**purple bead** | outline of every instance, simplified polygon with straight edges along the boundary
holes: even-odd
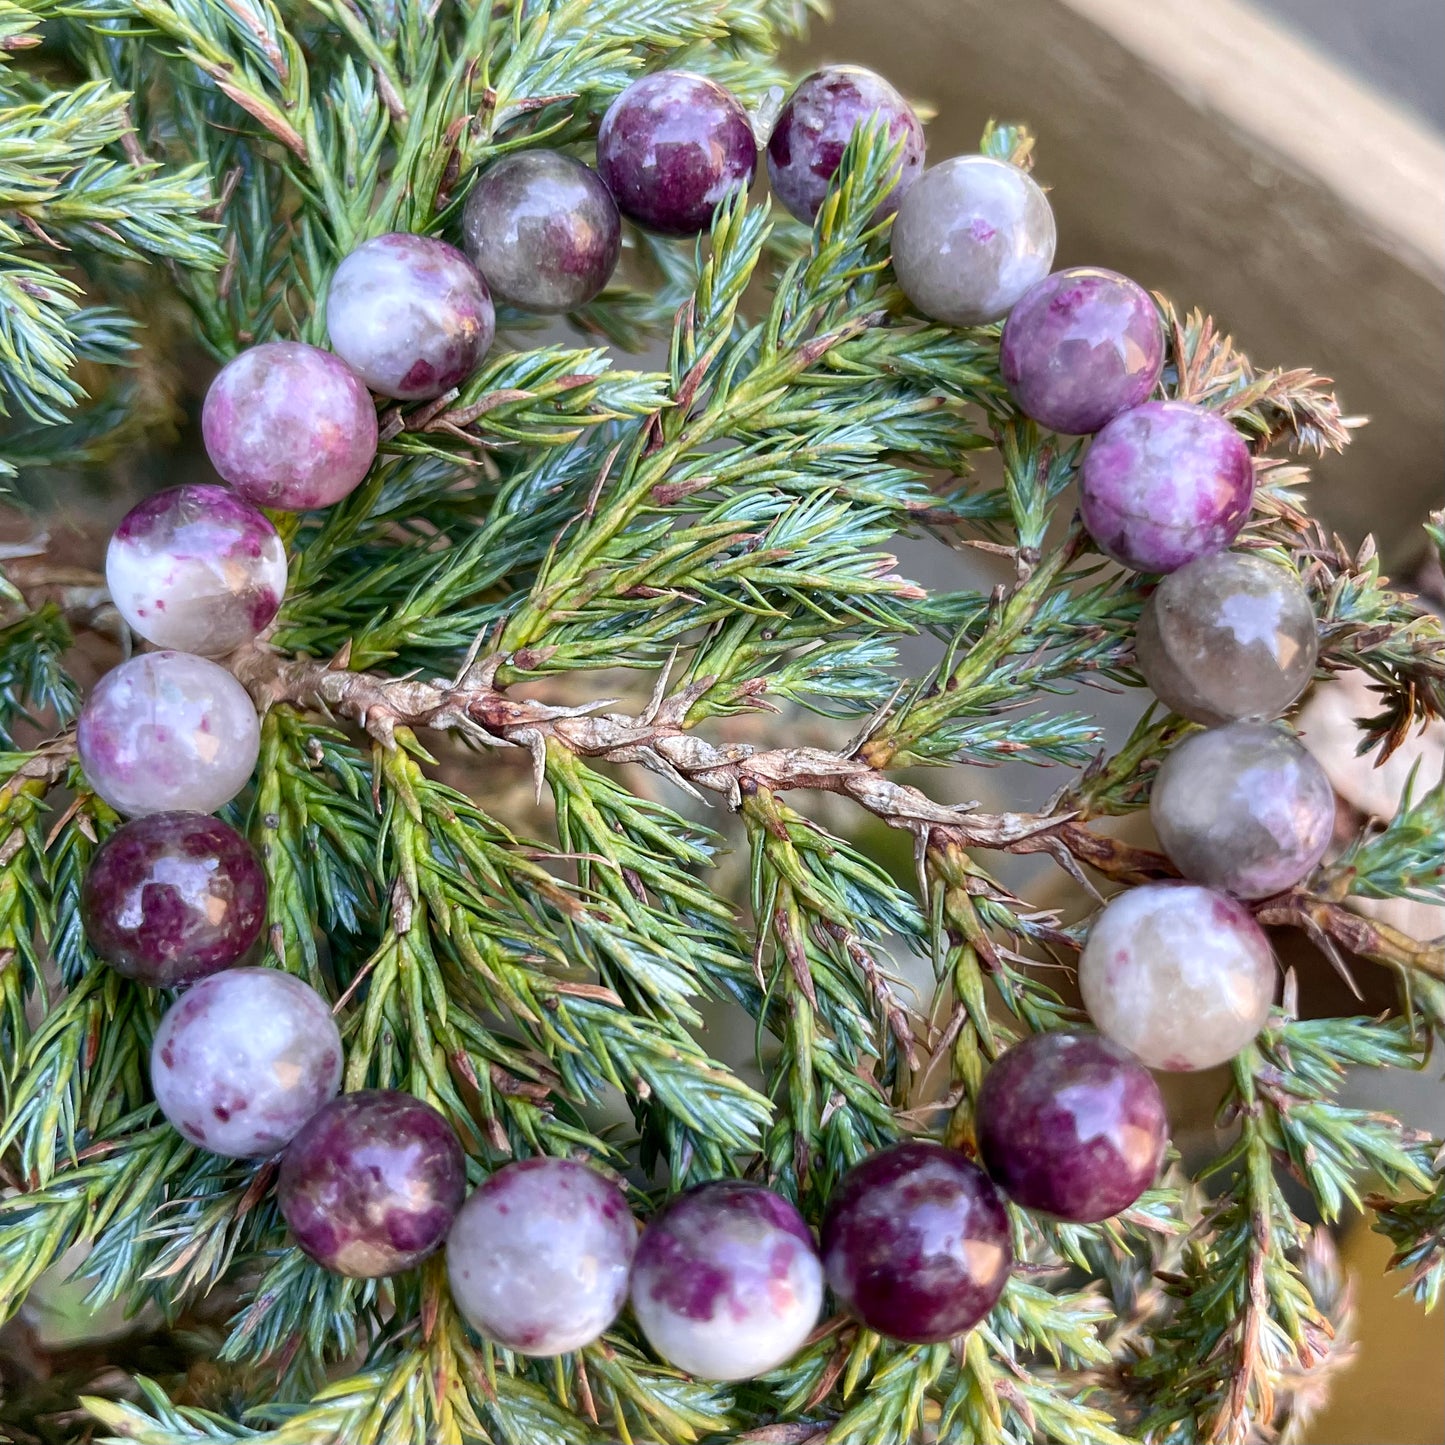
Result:
[[[93,790],[120,813],[135,816],[177,810],[210,813],[232,800],[247,783],[258,759],[260,734],[254,703],[239,682],[222,666],[187,653],[166,651],[138,655],[107,672],[96,684],[81,713],[76,736],[79,761]]]
[[[570,156],[551,150],[525,150],[502,158],[486,169],[469,194],[461,220],[468,253],[496,297],[527,311],[544,314],[569,312],[589,302],[605,287],[617,265],[621,243],[621,222],[615,201],[595,171]]]
[[[977,1102],[977,1131],[981,1157],[992,1178],[1018,1205],[1076,1223],[1095,1223],[1129,1208],[1156,1179],[1167,1141],[1168,1122],[1162,1095],[1150,1072],[1125,1051],[1096,1033],[1056,1031],[1030,1036],[1005,1052],[986,1073]]]
[[[327,329],[334,352],[376,393],[403,400],[431,399],[461,384],[477,367],[493,342],[495,314],[486,283],[464,254],[444,241],[407,233],[390,233],[362,243],[343,260],[333,276],[326,302]]]
[[[734,191],[750,187],[756,169],[757,145],[748,115],[738,99],[716,82],[685,71],[661,71],[637,80],[618,95],[602,118],[597,141],[598,170],[623,214],[648,229],[665,235],[694,236],[708,229],[717,206]]]
[[[82,924],[92,949],[121,974],[153,987],[175,988],[227,968],[245,956],[259,938],[266,916],[267,886],[263,869],[248,841],[223,821],[196,812],[165,812],[138,818],[115,831],[96,851],[85,876],[80,900]]]
[[[210,656],[221,656],[256,637],[273,621],[285,591],[287,576],[286,550],[273,525],[261,512],[226,487],[188,483],[153,494],[128,512],[111,537],[106,556],[106,580],[113,602],[134,631],[157,646]]]
[[[447,1239],[447,1264],[452,1296],[461,1314],[478,1332],[506,1348],[532,1356],[549,1356],[575,1351],[597,1339],[616,1318],[626,1301],[631,1263],[637,1246],[637,1227],[620,1188],[586,1165],[568,1159],[534,1158],[504,1166],[483,1183],[464,1204]]]
[[[205,1150],[228,1157],[267,1157],[285,1145],[338,1090],[342,1074],[342,1043],[327,1003],[301,979],[272,968],[240,968],[203,980],[188,991],[162,1018],[151,1052],[151,1084],[161,1110],[182,1135]]]
[[[709,1380],[739,1380],[757,1377],[784,1363],[803,1345],[818,1319],[823,1297],[822,1269],[811,1232],[797,1210],[786,1200],[761,1186],[739,1181],[703,1184],[671,1200],[647,1223],[634,1260],[631,1290],[633,1312],[642,1331],[657,1353],[684,1372]]]
[[[1013,1262],[1008,1214],[1000,1195],[983,1170],[959,1152],[929,1141],[902,1143],[868,1157],[843,1176],[830,1200],[821,1235],[828,1283],[839,1303],[875,1332],[907,1343],[924,1344],[947,1341],[972,1328],[988,1314],[1006,1286]]]
[[[892,214],[922,168],[925,154],[924,128],[912,108],[889,82],[872,71],[857,65],[832,65],[813,72],[797,85],[779,115],[768,144],[767,159],[772,188],[780,201],[797,219],[810,223],[815,219],[856,127],[880,115],[886,119],[890,141],[904,143],[896,181],[875,212],[875,220]]]
[[[464,1157],[455,1133],[440,1112],[409,1094],[369,1089],[340,1096],[312,1116],[283,1154],[277,1189],[278,1206],[299,1247],[324,1268],[349,1277],[374,1278],[397,1274],[418,1264],[441,1244],[462,1204],[465,1191]]]
[[[1268,898],[1301,882],[1320,862],[1333,836],[1336,812],[1333,789],[1320,763],[1284,728],[1256,722],[1237,722],[1190,736],[1174,747],[1158,770],[1151,794],[1151,817],[1163,849],[1187,879],[1248,899]]]
[[[1116,415],[1145,401],[1158,382],[1164,364],[1164,335],[1158,311],[1149,294],[1137,283],[1111,270],[1078,266],[1053,273],[1032,287],[1012,308],[1002,334],[1000,354],[1002,376],[1020,410],[1041,425],[1055,432],[1076,435],[1096,433]]]
[[[301,343],[273,342],[249,348],[226,365],[212,383],[203,406],[202,425],[205,448],[218,473],[253,504],[291,512],[329,506],[350,494],[365,477],[377,452],[378,434],[375,407],[362,382],[343,361],[328,352]]]
[[[1118,415],[1096,436],[1085,457],[1079,486],[1083,523],[1101,551],[1127,567],[1143,572],[1168,573],[1201,557],[1227,549],[1247,521],[1253,499],[1254,475],[1250,454],[1242,438],[1226,420],[1184,401],[1147,402]]]

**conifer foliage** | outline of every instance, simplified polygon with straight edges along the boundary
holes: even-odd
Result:
[[[919,320],[888,268],[890,218],[876,216],[899,152],[879,126],[856,133],[810,233],[755,196],[727,203],[697,246],[629,232],[623,268],[563,342],[536,342],[527,316],[502,310],[499,343],[458,393],[381,413],[382,453],[364,485],[332,510],[279,520],[291,554],[291,585],[271,636],[228,661],[265,710],[255,785],[223,814],[255,842],[269,878],[267,957],[337,1002],[348,1087],[403,1088],[437,1105],[461,1135],[473,1181],[513,1156],[587,1156],[631,1179],[638,1208],[691,1182],[747,1174],[792,1197],[815,1225],[839,1175],[872,1150],[918,1132],[968,1146],[983,1069],[1014,1039],[1078,1016],[1057,985],[1083,934],[998,881],[997,854],[1039,854],[1099,890],[1171,875],[1167,859],[1115,841],[1106,820],[1145,807],[1158,759],[1191,726],[1157,708],[1108,756],[1080,686],[1131,685],[1141,582],[1105,563],[1073,517],[1078,452],[1017,415],[1000,378],[998,328],[952,329]],[[274,1168],[198,1152],[152,1104],[145,1063],[163,1000],[98,964],[76,917],[87,861],[119,821],[75,766],[68,649],[100,613],[101,593],[32,555],[10,563],[0,622],[0,1304],[7,1317],[61,1257],[78,1258],[92,1306],[121,1301],[204,1346],[163,1355],[154,1380],[84,1374],[42,1438],[191,1442],[656,1441],[1240,1442],[1271,1437],[1309,1406],[1309,1377],[1330,1367],[1338,1288],[1284,1178],[1307,1190],[1325,1223],[1365,1207],[1396,1246],[1405,1284],[1433,1305],[1445,1278],[1439,1144],[1335,1100],[1346,1067],[1422,1068],[1445,1021],[1445,945],[1417,943],[1367,915],[1362,899],[1445,897],[1445,788],[1420,777],[1404,811],[1258,913],[1395,974],[1401,1005],[1385,1017],[1299,1018],[1302,977],[1233,1070],[1221,1108],[1225,1150],[1197,1184],[1175,1169],[1118,1219],[1084,1227],[1011,1211],[1020,1268],[986,1322],[953,1346],[892,1344],[839,1316],[774,1375],[737,1386],[699,1383],[652,1359],[629,1317],[584,1351],[537,1362],[480,1343],[455,1314],[440,1261],[382,1283],[329,1276],[291,1245],[274,1203]],[[777,49],[809,20],[804,0],[0,0],[0,458],[42,493],[47,469],[112,457],[156,416],[128,360],[165,340],[180,310],[218,362],[269,338],[326,341],[322,299],[338,261],[366,238],[395,230],[454,236],[476,167],[542,143],[589,158],[601,111],[640,72],[670,65],[714,76],[755,108],[781,92]],[[1253,367],[1201,314],[1170,311],[1165,389],[1226,416],[1255,446],[1261,486],[1242,545],[1298,566],[1321,621],[1321,670],[1365,669],[1380,691],[1361,741],[1392,744],[1445,709],[1445,634],[1424,609],[1306,515],[1301,454],[1344,447],[1350,430],[1321,377]],[[1008,759],[1057,767],[1061,788],[1043,812],[991,814],[933,799],[928,768],[972,769]],[[993,592],[929,592],[899,574],[889,539],[920,531],[1005,557],[1013,576]],[[718,1011],[742,1011],[757,1033],[757,1069],[716,1058]],[[893,954],[930,959],[937,992],[916,999],[890,979]],[[901,678],[897,644],[920,633],[943,641],[933,672]],[[984,152],[1028,162],[1027,132],[991,126]],[[538,807],[495,805],[529,759]],[[647,370],[630,353],[661,338],[667,365]]]

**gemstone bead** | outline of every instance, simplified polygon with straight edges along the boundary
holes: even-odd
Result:
[[[716,207],[733,192],[751,187],[757,163],[757,144],[747,112],[737,98],[717,82],[689,72],[669,70],[642,77],[620,92],[603,117],[597,139],[598,170],[622,213],[644,227],[665,235],[696,236],[709,228]]]
[[[259,728],[255,709],[245,689],[222,666],[186,653],[167,651],[138,655],[102,676],[80,714],[77,731],[78,758],[92,789],[120,813],[134,816],[178,810],[212,813],[238,795],[250,777],[259,754]]]
[[[1000,1195],[985,1173],[962,1153],[933,1142],[917,1141],[896,1145],[864,1159],[841,1179],[829,1203],[821,1235],[827,1280],[839,1303],[873,1331],[911,1344],[944,1342],[972,1328],[987,1315],[1004,1290],[1013,1262],[1008,1214]]]
[[[1005,1051],[985,1074],[975,1113],[980,1157],[994,1181],[1020,1206],[1076,1223],[1094,1223],[1110,1217],[1131,1206],[1156,1178],[1167,1142],[1168,1124],[1163,1098],[1151,1074],[1133,1057],[1099,1034],[1059,1030],[1032,1035]]]
[[[292,512],[328,506],[350,494],[365,477],[377,452],[378,434],[375,407],[362,382],[342,360],[318,348],[295,342],[271,342],[245,350],[222,369],[207,392],[202,415],[203,440],[215,470],[253,504]]]
[[[265,921],[267,885],[261,865],[248,841],[223,821],[195,812],[164,812],[138,818],[117,829],[98,849],[87,870],[81,893],[81,918],[90,947],[119,973],[152,987],[175,988],[227,968],[246,956],[259,937]]]
[[[1151,796],[1151,818],[1164,851],[1186,878],[1246,899],[1266,898],[1300,883],[1319,864],[1332,838],[1335,819],[1335,796],[1323,768],[1289,731],[1266,723],[1238,722],[1189,736],[1172,749],[1157,773]]]
[[[355,248],[340,264],[332,279],[326,302],[327,329],[333,349],[374,392],[402,400],[431,399],[461,384],[477,367],[493,342],[495,322],[493,304],[485,281],[463,253],[439,239],[393,232],[372,239]]]
[[[599,1337],[614,1321],[626,1301],[630,1268],[637,1244],[637,1229],[621,1189],[588,1166],[568,1159],[535,1158],[506,1165],[490,1177],[467,1200],[451,1229],[446,1247],[451,1293],[462,1316],[480,1333],[504,1347],[530,1356],[550,1356],[577,1350]]]
[[[548,150],[524,150],[499,159],[480,176],[467,199],[462,221],[466,250],[496,298],[527,311],[544,314],[568,312],[584,305],[603,290],[617,266],[621,243],[621,217],[609,190],[594,170],[566,154]]]
[[[156,1101],[167,1118],[185,1138],[212,1153],[230,1157],[266,1157],[285,1146],[340,1087],[343,1054],[340,1036],[327,1003],[301,979],[272,968],[238,968],[201,980],[167,1011],[156,1033],[151,1055],[151,1079]]]
[[[1278,717],[1301,695],[1313,676],[1318,648],[1318,626],[1307,594],[1293,573],[1259,556],[1246,553],[1220,553],[1194,561],[1164,577],[1144,606],[1136,632],[1137,661],[1147,683],[1159,700],[1179,715],[1208,726],[1245,719],[1269,720]]]
[[[1254,476],[1250,454],[1242,438],[1226,420],[1185,401],[1147,402],[1119,414],[1098,433],[1084,459],[1079,487],[1083,523],[1102,552],[1136,571],[1167,573],[1228,547],[1247,521],[1253,500]]]
[[[1189,883],[1163,882],[1133,888],[1111,899],[1093,921],[1079,965],[1079,983],[1085,1007],[1099,1031],[1152,1068],[1174,1071],[1201,1070],[1227,1061],[1251,1042],[1267,1020],[1277,981],[1277,969],[1268,940],[1244,905],[1227,895]]]
[[[208,484],[185,484],[149,496],[126,514],[111,537],[106,556],[106,583],[117,609],[135,632],[157,646],[209,656],[222,656],[259,635],[275,618],[288,580],[286,550],[274,527],[262,513],[227,488]]]
[[[1076,267],[1051,274],[1030,288],[1011,310],[1002,334],[1000,352],[1001,374],[1015,402],[1026,415],[1052,431],[1073,435],[1096,433],[1116,415],[1145,401],[1159,381],[1164,361],[1164,335],[1159,313],[1150,295],[1135,281],[1102,268]]]
[[[762,1186],[738,1181],[703,1184],[671,1200],[647,1224],[635,1255],[631,1287],[632,1308],[640,1328],[658,1354],[681,1370],[704,1379],[726,1381],[754,1378],[780,1366],[800,1348],[817,1322],[823,1295],[822,1269],[810,1230],[792,1204]]]
[[[780,112],[767,146],[767,163],[773,191],[785,208],[799,220],[810,223],[815,219],[855,129],[879,116],[886,120],[890,142],[904,146],[896,180],[875,214],[875,219],[892,214],[922,169],[925,152],[924,130],[915,112],[893,86],[877,73],[857,65],[832,65],[813,72],[797,85]]]
[[[892,231],[892,258],[898,283],[913,305],[926,316],[956,326],[972,326],[1002,320],[1021,297],[1050,271],[1056,240],[1054,216],[1045,194],[1027,173],[1012,164],[978,154],[951,158],[925,171],[901,199]]]
[[[464,1157],[455,1133],[440,1112],[410,1094],[368,1089],[340,1096],[315,1113],[296,1135],[283,1155],[277,1186],[278,1206],[299,1247],[324,1268],[349,1277],[372,1278],[397,1274],[418,1264],[441,1244],[461,1206],[465,1191]]]

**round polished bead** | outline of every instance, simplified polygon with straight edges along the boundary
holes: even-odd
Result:
[[[126,514],[111,537],[106,556],[106,579],[111,598],[133,631],[157,646],[209,656],[222,656],[259,635],[275,618],[288,580],[286,550],[274,527],[262,513],[227,488],[208,484],[185,484],[149,496]]]
[[[623,214],[648,229],[666,235],[695,236],[709,228],[716,207],[732,193],[750,188],[757,164],[757,144],[747,113],[737,98],[715,81],[684,71],[661,71],[638,79],[618,95],[603,117],[597,139],[598,170]]]
[[[441,240],[407,233],[392,233],[372,238],[349,253],[333,275],[326,302],[327,329],[333,349],[374,392],[402,400],[431,399],[461,384],[476,369],[492,344],[496,318],[487,285],[465,254]]]
[[[1013,1263],[1009,1221],[1003,1201],[983,1170],[961,1153],[933,1142],[919,1141],[896,1145],[866,1158],[843,1177],[830,1200],[821,1235],[828,1284],[841,1305],[871,1330],[904,1342],[920,1344],[944,1342],[972,1328],[987,1315],[1004,1291]]]
[[[1252,1041],[1266,1022],[1277,984],[1277,969],[1267,938],[1243,905],[1227,895],[1189,883],[1163,882],[1133,888],[1111,899],[1093,921],[1079,965],[1079,983],[1085,1007],[1098,1030],[1152,1068],[1174,1071],[1198,1070],[1226,1062]]]
[[[1054,215],[1044,193],[1028,174],[1013,164],[980,155],[952,157],[924,172],[900,201],[892,232],[893,267],[900,287],[920,312],[939,321],[962,327],[1000,321],[1029,289],[1050,272],[1056,239]]]
[[[1130,1207],[1156,1178],[1167,1142],[1168,1124],[1163,1098],[1151,1074],[1131,1055],[1098,1034],[1058,1030],[1030,1036],[1003,1053],[985,1074],[975,1114],[980,1155],[992,1179],[1020,1206],[1076,1223],[1095,1223]]]
[[[597,1339],[614,1321],[626,1301],[631,1264],[637,1245],[637,1229],[621,1189],[586,1165],[566,1159],[535,1158],[506,1165],[484,1182],[467,1200],[449,1233],[446,1250],[451,1293],[462,1316],[480,1333],[504,1347],[530,1356],[549,1356],[575,1351]]]
[[[175,988],[227,968],[243,958],[257,941],[265,922],[267,886],[261,865],[248,841],[222,820],[194,812],[165,812],[138,818],[117,829],[97,850],[86,873],[81,894],[81,916],[87,939],[96,953],[120,973],[152,987]]]
[[[857,65],[832,65],[813,72],[797,85],[781,110],[767,146],[767,163],[773,191],[787,210],[799,220],[811,223],[816,217],[854,129],[879,117],[886,122],[890,143],[903,145],[895,182],[875,213],[875,219],[892,213],[922,169],[925,152],[924,130],[915,112],[893,86],[877,73]]]
[[[1247,521],[1253,500],[1254,476],[1250,455],[1242,438],[1226,420],[1185,401],[1146,402],[1118,415],[1101,430],[1085,455],[1080,482],[1080,505],[1084,525],[1101,551],[1127,567],[1144,572],[1166,573],[1228,547]]]
[[[1164,577],[1141,611],[1136,636],[1138,664],[1149,687],[1166,706],[1182,716],[1208,726],[1245,719],[1269,720],[1280,716],[1301,694],[1312,678],[1318,651],[1318,626],[1306,592],[1292,571],[1249,553],[1220,553],[1194,561]]]
[[[78,758],[93,790],[119,813],[134,816],[177,810],[212,813],[234,798],[249,780],[259,754],[259,727],[254,705],[245,690],[229,672],[214,663],[186,653],[168,651],[137,655],[100,678],[80,715],[77,731]]]
[[[328,1270],[351,1277],[373,1278],[395,1275],[418,1264],[442,1243],[464,1200],[465,1179],[463,1154],[455,1133],[440,1112],[410,1094],[368,1089],[340,1096],[315,1113],[295,1136],[282,1158],[276,1194],[281,1213],[302,1251]]]
[[[207,392],[202,415],[203,439],[215,470],[253,504],[291,512],[329,506],[350,494],[365,477],[377,452],[378,432],[375,407],[360,378],[339,358],[318,348],[295,342],[271,342],[245,350],[222,369]]]
[[[339,1088],[342,1074],[342,1043],[327,1003],[301,979],[272,968],[239,968],[205,979],[189,989],[161,1020],[151,1052],[151,1078],[155,1098],[165,1116],[185,1138],[209,1152],[230,1157],[266,1157],[286,1145]]]
[[[1120,412],[1145,402],[1159,380],[1164,362],[1164,334],[1157,306],[1141,285],[1113,271],[1078,266],[1054,273],[1035,284],[1012,308],[1002,334],[1000,350],[1001,374],[1014,400],[1025,415],[1052,431],[1074,435],[1095,433]]]
[[[487,168],[468,195],[462,222],[467,252],[496,298],[527,311],[544,314],[568,312],[584,305],[601,292],[613,274],[620,256],[621,220],[612,195],[594,170],[566,154],[548,150],[525,150],[502,158]]]
[[[802,1346],[817,1321],[823,1297],[822,1269],[810,1230],[791,1203],[761,1186],[737,1180],[700,1185],[669,1202],[648,1222],[636,1251],[631,1288],[632,1307],[640,1328],[657,1353],[679,1369],[704,1379],[726,1381],[754,1378],[780,1366]]]
[[[1187,737],[1172,749],[1158,770],[1151,796],[1151,818],[1163,849],[1184,877],[1247,899],[1264,898],[1285,890],[1307,877],[1320,862],[1332,838],[1336,812],[1333,790],[1322,767],[1289,731],[1266,723],[1238,722]]]

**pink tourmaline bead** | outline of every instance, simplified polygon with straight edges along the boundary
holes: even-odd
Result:
[[[332,506],[353,491],[366,476],[377,450],[378,432],[375,407],[361,380],[340,358],[318,348],[295,342],[271,342],[245,350],[222,369],[208,391],[202,414],[203,437],[208,454],[218,473],[252,503],[290,512]]]

